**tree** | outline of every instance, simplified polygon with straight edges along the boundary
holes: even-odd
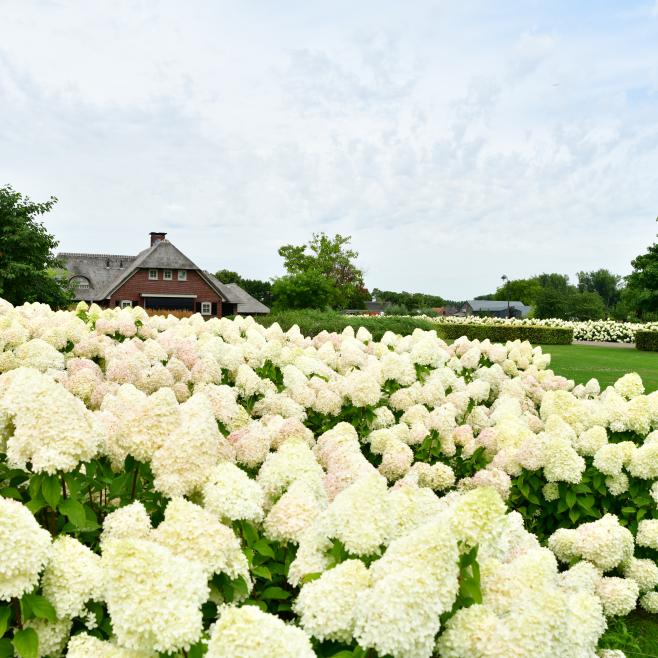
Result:
[[[265,281],[254,279],[245,279],[238,273],[234,271],[223,269],[215,273],[216,278],[223,283],[227,284],[234,283],[238,285],[250,295],[267,306],[272,306],[272,283],[269,281]]]
[[[607,309],[609,309],[619,301],[621,294],[620,285],[622,277],[614,274],[606,269],[599,269],[599,270],[588,272],[578,272],[578,291],[584,292],[598,293],[603,300]]]
[[[50,211],[57,200],[54,196],[44,203],[36,203],[18,193],[10,186],[0,187],[0,296],[17,306],[26,302],[40,302],[49,304],[53,307],[63,307],[69,305],[73,296],[62,273],[62,266],[57,260],[53,252],[59,243],[36,218]]]
[[[544,288],[538,295],[534,311],[534,316],[541,319],[550,318],[564,318],[567,313],[568,306],[565,294],[552,288]]]
[[[272,285],[272,293],[275,310],[302,309],[326,309],[329,305],[330,299],[335,293],[335,289],[329,280],[318,271],[310,270],[277,278]]]
[[[363,272],[354,263],[359,253],[350,248],[351,237],[338,234],[331,238],[322,232],[314,233],[310,242],[303,245],[284,245],[277,251],[284,260],[284,265],[289,275],[314,272],[326,278],[332,287],[329,304],[335,308],[363,308],[364,302],[371,297],[364,285]]]
[[[658,312],[658,243],[654,243],[648,249],[647,253],[637,256],[632,262],[633,272],[626,277],[628,293],[629,296],[634,296],[638,314],[642,317]]]
[[[606,308],[604,300],[599,293],[586,291],[584,292],[573,292],[567,295],[566,313],[568,319],[581,320],[595,320],[602,319],[606,314]]]
[[[540,293],[543,288],[537,277],[526,279],[519,279],[507,281],[507,283],[499,287],[493,297],[495,300],[502,301],[511,300],[520,301],[524,304],[530,306],[534,306]]]

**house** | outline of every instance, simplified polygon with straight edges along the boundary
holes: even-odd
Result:
[[[509,305],[509,312],[512,317],[521,318],[527,317],[532,307],[524,305],[521,301],[510,301],[478,300],[468,300],[464,305],[464,310],[466,315],[484,315],[496,317],[508,317],[508,303]]]
[[[95,302],[104,307],[125,307],[140,306],[146,309],[161,310],[177,310],[197,312],[205,316],[219,317],[235,314],[269,314],[269,309],[235,284],[224,284],[211,274],[200,268],[167,239],[165,232],[150,232],[150,246],[135,256],[85,253],[60,253],[58,257],[69,274],[69,281],[73,286],[76,301]]]

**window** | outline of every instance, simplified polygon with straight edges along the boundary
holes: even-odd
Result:
[[[148,276],[149,280],[157,280],[158,278],[158,270],[156,269],[149,269],[149,273]]]
[[[166,268],[163,272],[163,279],[166,280],[172,280],[172,270],[168,270]]]
[[[201,302],[201,314],[204,315],[210,315],[211,313],[211,302]]]
[[[178,270],[178,280],[181,281],[186,281],[187,279],[187,271],[185,270]]]
[[[120,308],[131,308],[133,304],[132,300],[121,300],[120,306],[122,307]]]
[[[82,276],[75,276],[70,279],[71,286],[77,289],[89,289],[90,283],[88,279]]]

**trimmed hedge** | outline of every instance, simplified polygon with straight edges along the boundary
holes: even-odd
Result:
[[[386,331],[391,331],[397,334],[404,335],[411,334],[417,328],[428,331],[438,328],[436,323],[424,319],[396,316],[376,316],[371,317],[343,315],[335,312],[311,311],[300,310],[294,311],[275,312],[265,316],[255,316],[254,319],[265,327],[277,322],[285,332],[297,323],[303,335],[312,337],[324,331],[341,333],[345,327],[352,326],[355,331],[360,327],[365,327],[372,335],[374,340],[380,340]]]
[[[658,351],[658,331],[645,331],[641,330],[635,332],[635,342],[637,350],[650,351]]]
[[[571,344],[573,340],[573,329],[569,328],[523,325],[502,325],[475,323],[461,323],[449,324],[435,323],[438,335],[445,340],[453,340],[465,335],[470,340],[483,340],[488,339],[492,342],[503,343],[519,339],[528,341],[534,345],[542,344],[546,345]]]

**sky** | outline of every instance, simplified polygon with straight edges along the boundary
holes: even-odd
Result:
[[[0,181],[39,201],[55,195],[59,203],[43,220],[64,251],[133,254],[148,246],[148,231],[166,231],[170,240],[205,270],[232,269],[246,277],[265,279],[283,274],[280,245],[306,243],[314,232],[350,234],[369,288],[425,292],[459,300],[494,291],[503,276],[520,278],[543,272],[574,273],[604,267],[622,275],[630,272],[630,261],[656,239],[658,208],[658,0],[507,0],[499,2],[472,0],[110,0],[0,0]]]

